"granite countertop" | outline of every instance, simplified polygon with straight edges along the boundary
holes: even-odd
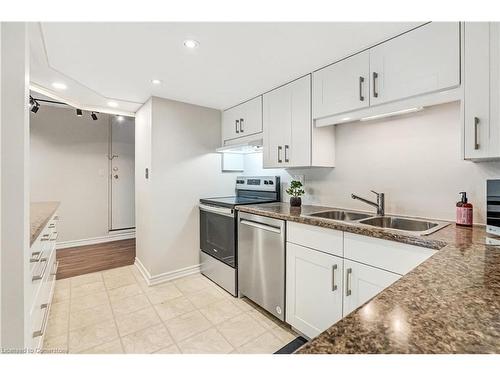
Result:
[[[304,223],[437,249],[435,254],[375,297],[297,350],[298,354],[329,353],[500,353],[500,247],[485,245],[486,232],[483,226],[475,226],[471,228],[459,227],[452,224],[428,236],[419,236],[371,227],[362,224],[338,222],[305,216],[311,213],[331,209],[330,207],[304,206],[300,209],[291,208],[286,202],[256,205],[239,206],[238,210],[286,220]]]
[[[43,229],[46,225],[49,220],[56,211],[60,203],[52,201],[45,202],[32,202],[30,206],[30,247],[40,234]]]

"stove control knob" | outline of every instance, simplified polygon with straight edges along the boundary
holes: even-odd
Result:
[[[273,185],[275,183],[271,180],[269,180],[268,183],[269,185]]]
[[[266,180],[264,180],[264,184],[267,185],[268,183],[268,181]]]

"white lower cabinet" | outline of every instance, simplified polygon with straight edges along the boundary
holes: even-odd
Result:
[[[343,263],[342,258],[291,243],[287,243],[286,313],[286,321],[293,327],[310,338],[315,337],[342,318]]]
[[[343,316],[347,315],[382,291],[401,277],[401,275],[383,270],[346,259],[344,259],[344,277],[345,281],[344,286]]]
[[[371,299],[435,253],[435,250],[326,228],[298,223],[287,222],[286,272],[286,320],[294,329],[311,338],[316,336]]]

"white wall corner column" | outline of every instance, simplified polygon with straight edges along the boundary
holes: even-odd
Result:
[[[29,129],[28,102],[29,72],[29,47],[25,23],[1,23],[1,137],[1,247],[1,273],[1,348],[6,349],[25,349],[29,332],[25,323],[29,314],[28,297],[24,291],[25,285],[29,285],[29,264],[28,260],[30,243],[29,232]]]
[[[224,174],[221,170],[221,155],[213,151],[220,146],[221,132],[221,114],[218,110],[152,96],[136,114],[136,262],[149,283],[158,283],[199,271],[199,219],[198,204],[201,197],[229,195],[234,193],[235,174]],[[146,168],[149,175],[146,179]]]

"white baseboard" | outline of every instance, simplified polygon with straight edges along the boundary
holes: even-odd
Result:
[[[105,236],[83,239],[67,241],[57,242],[56,249],[62,249],[76,247],[80,246],[91,245],[109,242],[127,239],[135,238],[136,233],[134,228],[134,230],[130,230],[117,232],[111,232]]]
[[[139,259],[136,256],[134,263],[136,267],[142,275],[147,284],[147,285],[151,286],[159,284],[193,274],[200,273],[200,264],[195,265],[172,271],[152,276]]]

